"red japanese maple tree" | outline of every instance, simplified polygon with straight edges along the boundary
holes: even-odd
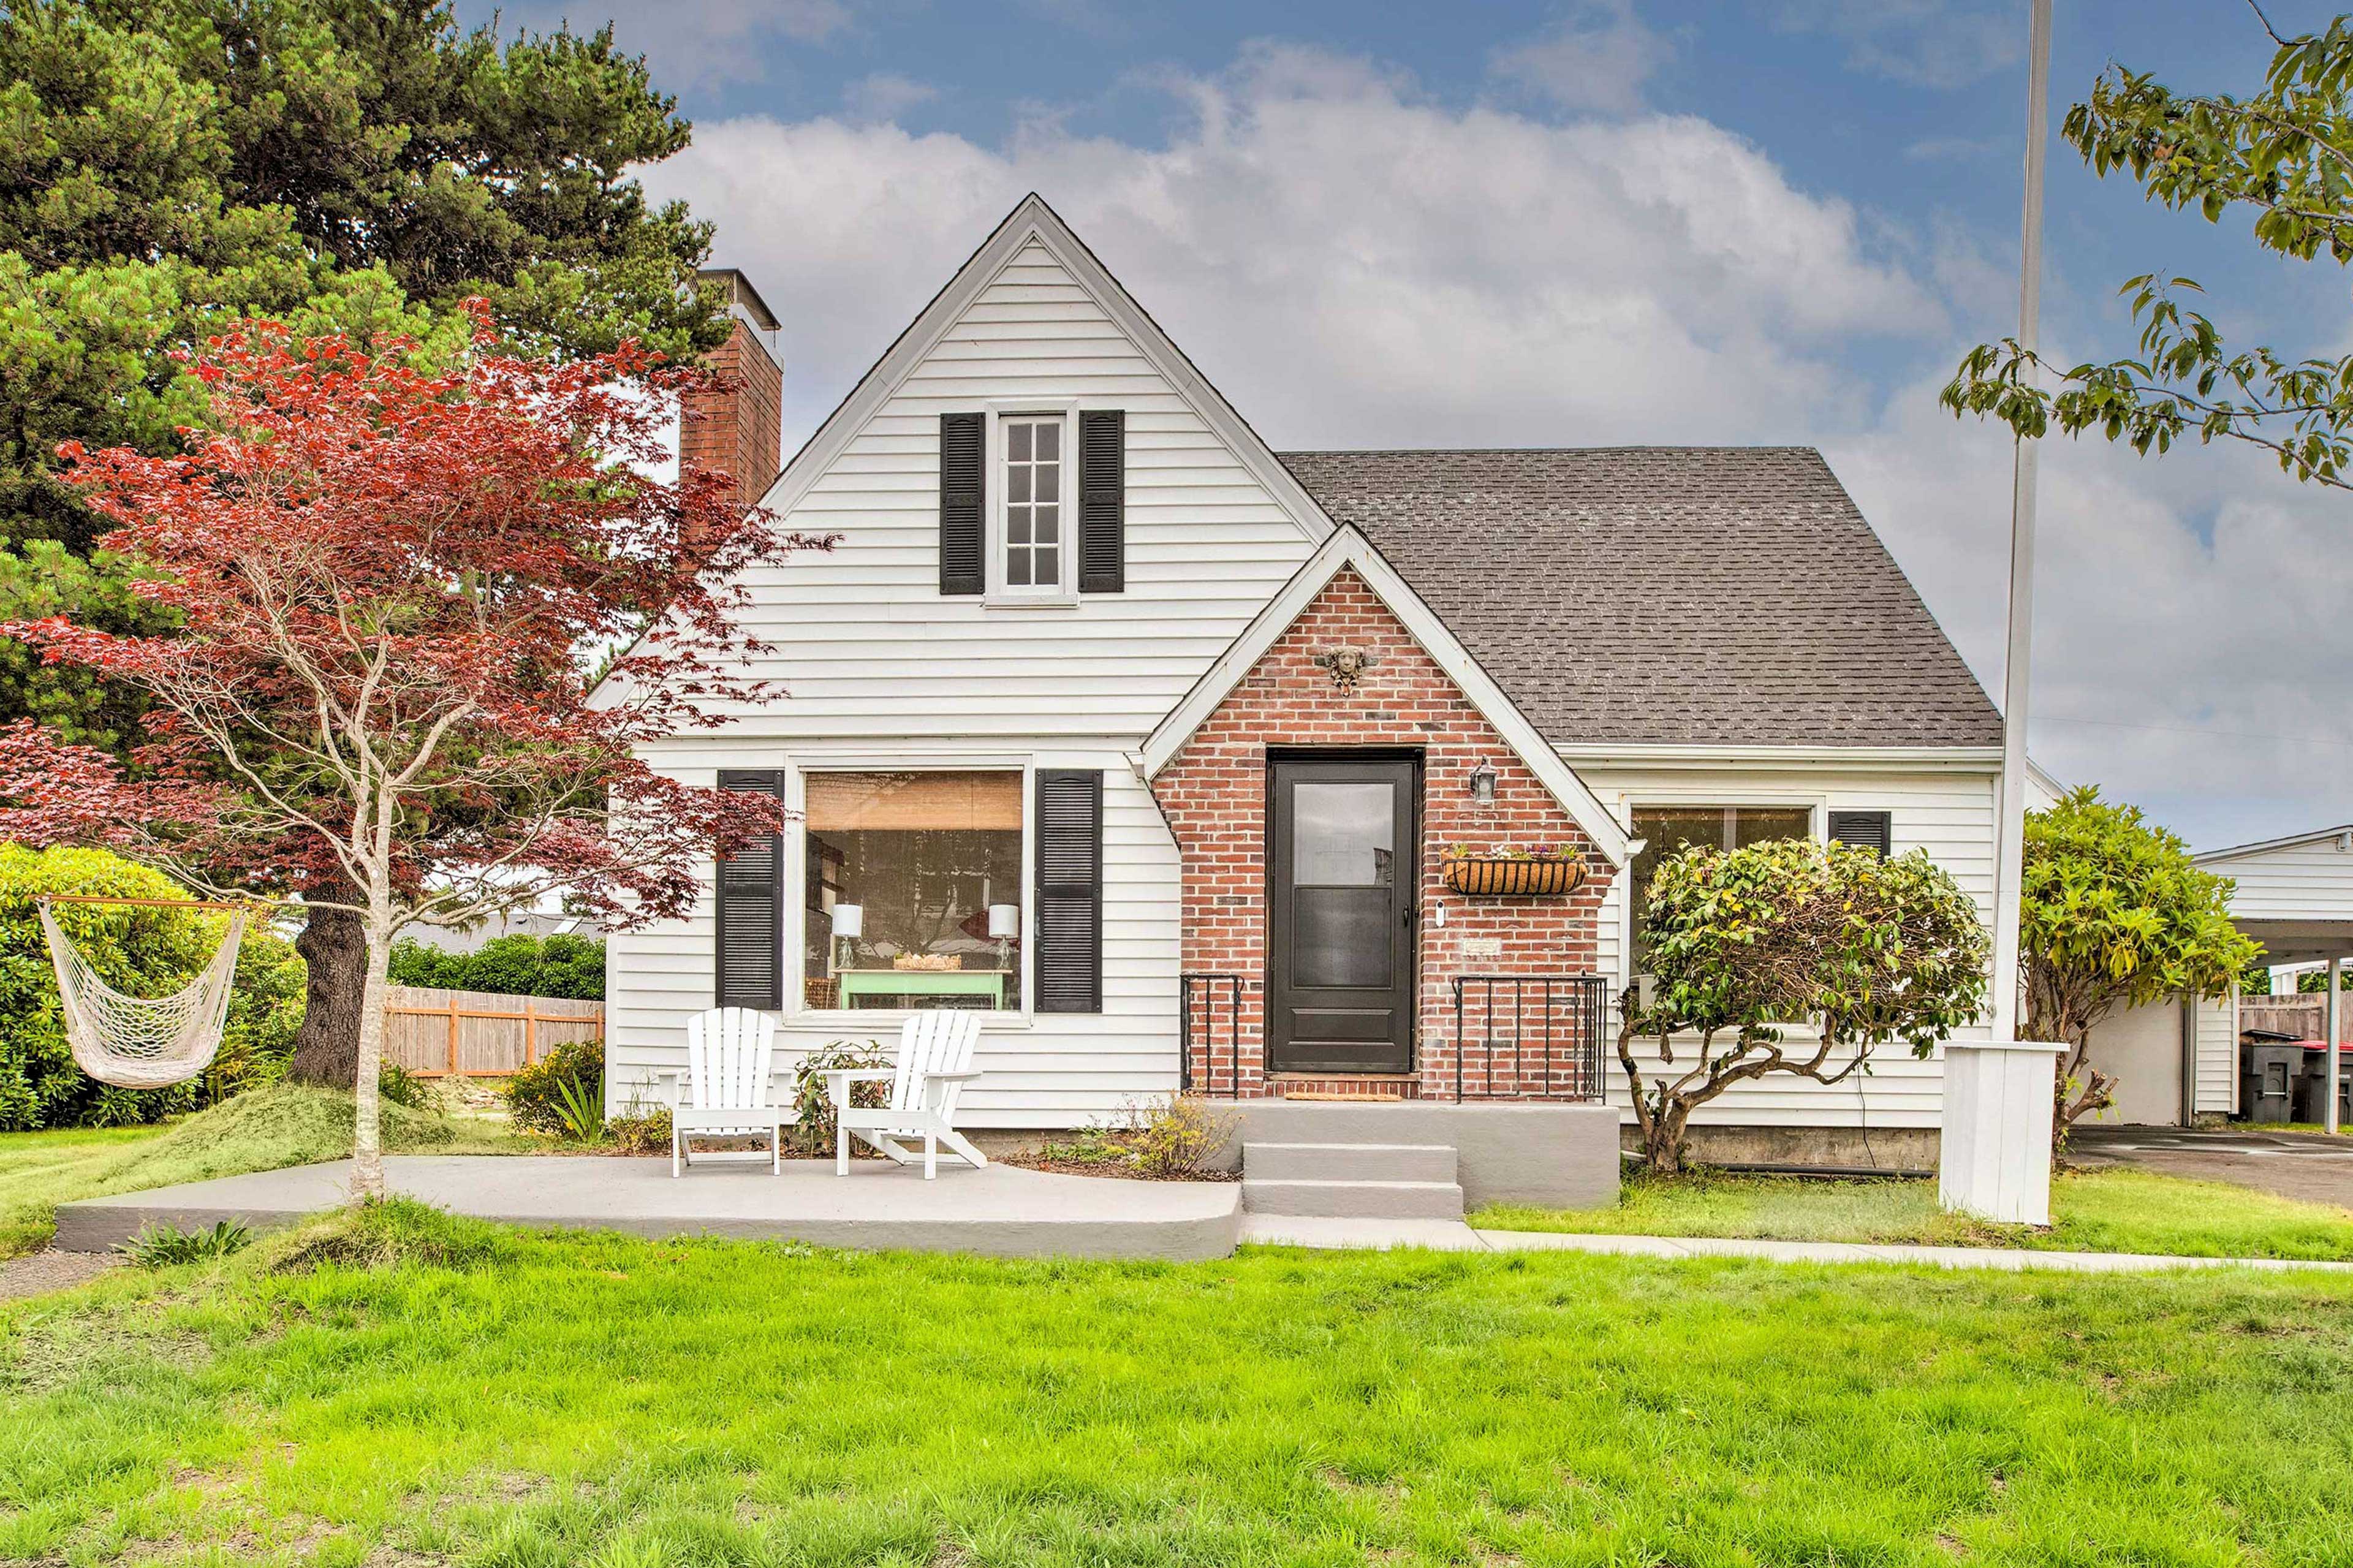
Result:
[[[348,910],[364,933],[354,1190],[382,1191],[376,1100],[386,967],[395,938],[417,922],[462,923],[559,894],[601,921],[624,925],[681,915],[697,898],[696,865],[779,826],[773,800],[677,782],[638,759],[640,742],[722,722],[713,707],[760,691],[740,670],[759,648],[739,627],[743,569],[819,540],[780,535],[766,514],[734,503],[724,476],[689,469],[672,482],[651,478],[683,373],[659,366],[634,346],[563,366],[477,352],[447,374],[416,369],[403,343],[294,338],[278,324],[259,321],[212,342],[195,365],[215,397],[217,431],[187,430],[182,457],[66,448],[67,476],[116,527],[103,543],[142,563],[139,592],[177,614],[174,636],[121,637],[58,619],[16,624],[0,631],[150,695],[152,740],[123,767],[28,722],[0,731],[0,836],[107,847],[216,897],[301,893],[311,906]]]

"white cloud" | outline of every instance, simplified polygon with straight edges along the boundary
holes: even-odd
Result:
[[[1265,47],[1220,77],[1176,81],[1191,121],[1163,148],[1144,149],[1032,123],[1004,150],[879,125],[742,120],[702,125],[691,152],[647,174],[649,189],[721,218],[720,259],[746,268],[786,317],[795,420],[820,416],[1024,191],[1042,191],[1248,415],[1291,442],[1590,443],[1642,439],[1789,439],[1868,413],[1839,362],[1858,338],[1938,334],[1945,318],[1934,293],[1881,258],[1850,206],[1796,190],[1755,146],[1704,121],[1678,116],[1553,126],[1489,108],[1452,109],[1419,100],[1399,79],[1331,55]]]
[[[785,318],[789,443],[817,423],[1025,191],[1040,190],[1261,432],[1279,447],[1770,441],[1820,445],[1980,675],[1998,684],[2009,496],[2008,443],[1936,407],[1936,391],[1969,335],[2002,331],[2014,287],[2005,237],[1898,231],[1838,200],[1796,188],[1759,148],[1702,119],[1657,115],[1550,124],[1493,107],[1434,104],[1403,78],[1360,60],[1269,46],[1217,76],[1171,79],[1185,122],[1155,148],[1074,135],[1041,117],[1000,148],[885,124],[746,119],[703,124],[690,153],[647,174],[649,187],[719,220],[719,260],[745,268]],[[2204,845],[2353,818],[2353,796],[2334,783],[2353,750],[2213,734],[2218,730],[2353,742],[2344,670],[2353,667],[2353,553],[2341,547],[2343,508],[2242,454],[2191,448],[2159,462],[2062,440],[2045,457],[2035,750],[2063,777],[2145,803]],[[1890,356],[1926,368],[1891,393],[1862,367]]]
[[[1674,54],[1672,41],[1643,24],[1634,13],[1630,0],[1586,0],[1572,7],[1549,31],[1525,42],[1493,52],[1490,71],[1501,79],[1537,92],[1565,109],[1614,113],[1630,112],[1641,107],[1644,83]]]
[[[1849,68],[1915,86],[1944,89],[1964,87],[2022,60],[2025,30],[2021,7],[2012,0],[1772,0],[1767,8],[1773,24],[1786,32],[1822,33],[1845,44]]]
[[[2353,668],[2353,555],[2344,549],[2344,500],[2292,482],[2260,455],[2234,447],[2183,447],[2160,459],[2064,438],[2045,443],[2041,460],[2031,739],[2036,757],[2068,784],[2091,783],[2142,805],[2205,848],[2353,818],[2353,721],[2345,671]],[[1989,689],[2000,689],[2010,499],[2011,447],[1995,429],[1957,425],[1936,405],[1936,380],[1900,390],[1877,429],[1823,444],[1838,470]]]
[[[894,121],[907,110],[938,98],[937,89],[894,72],[875,72],[847,85],[842,95],[845,110],[853,120],[864,122]]]

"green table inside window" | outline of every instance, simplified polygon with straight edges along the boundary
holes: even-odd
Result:
[[[981,996],[989,998],[993,1008],[1003,1011],[1008,1004],[1008,988],[1013,973],[1011,970],[938,970],[847,969],[836,972],[840,1006],[849,1010],[860,1006],[860,998],[910,996]]]

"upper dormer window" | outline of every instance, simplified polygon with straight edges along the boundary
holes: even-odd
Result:
[[[1002,450],[1003,498],[998,557],[1005,588],[1017,592],[1061,592],[1067,559],[1064,527],[1068,508],[1066,417],[1061,415],[1007,415],[999,420]]]
[[[1002,412],[949,411],[939,416],[939,592],[944,595],[986,595],[991,603],[1021,607],[1075,607],[1082,596],[1125,592],[1126,413],[1117,409],[1078,408],[1074,402],[1059,410],[1011,407]]]

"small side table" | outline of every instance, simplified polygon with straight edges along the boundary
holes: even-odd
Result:
[[[996,1010],[1005,1009],[1012,970],[907,970],[875,968],[839,970],[834,976],[839,987],[839,1005],[848,1010],[862,1006],[861,998],[883,998],[908,995],[934,996],[987,996]]]

